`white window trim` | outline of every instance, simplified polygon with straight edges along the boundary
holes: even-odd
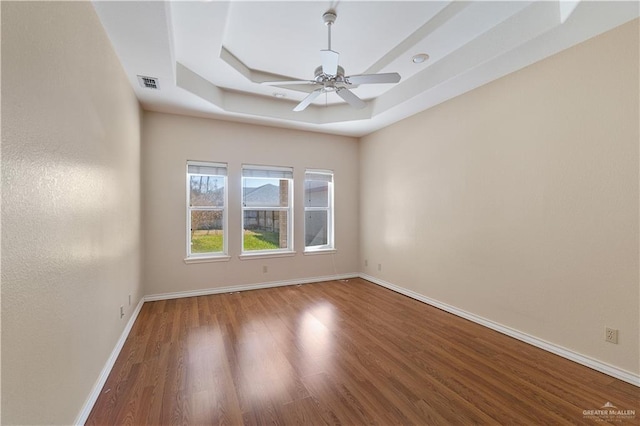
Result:
[[[227,261],[231,258],[228,253],[228,167],[226,163],[195,161],[187,161],[186,170],[186,249],[187,256],[184,260],[186,264]],[[191,211],[222,211],[223,241],[223,252],[196,253],[191,253]],[[190,204],[190,175],[200,176],[198,175],[209,176],[220,176],[224,178],[224,184],[223,207],[200,207],[192,208]],[[227,172],[225,175],[213,175],[193,173],[189,173],[189,165],[207,167],[224,168]]]
[[[303,254],[306,256],[309,255],[317,255],[330,254],[334,254],[338,251],[334,248],[312,248],[318,246],[313,246],[311,249],[305,250]]]
[[[293,167],[270,166],[258,165],[242,165],[243,172],[241,178],[241,227],[240,231],[241,243],[241,253],[238,257],[243,260],[246,259],[272,257],[286,257],[295,255],[293,234],[294,228],[294,190]],[[244,221],[245,211],[288,211],[287,230],[287,248],[270,250],[254,250],[246,251],[244,248]],[[269,207],[257,206],[245,207],[244,202],[244,178],[256,179],[260,177],[244,176],[244,170],[258,170],[282,172],[291,173],[292,178],[263,178],[266,179],[285,179],[289,181],[288,190],[288,207],[278,207],[280,206]]]
[[[245,252],[237,257],[241,260],[261,259],[268,258],[293,257],[298,253],[295,251],[291,251],[282,249],[280,250],[265,250]]]
[[[231,260],[231,256],[225,255],[210,255],[208,256],[198,256],[188,257],[183,260],[187,264],[207,263],[218,262],[223,262]]]
[[[304,186],[306,183],[308,174],[323,174],[331,176],[331,181],[329,182],[330,192],[328,203],[328,207],[308,207],[303,203],[305,222],[304,226],[305,230],[305,239],[306,237],[306,213],[309,211],[327,211],[328,219],[328,225],[327,236],[328,244],[313,246],[307,246],[305,240],[305,245],[304,254],[328,254],[337,252],[335,247],[334,218],[334,189],[335,177],[333,171],[329,170],[311,169],[307,169],[305,172]]]

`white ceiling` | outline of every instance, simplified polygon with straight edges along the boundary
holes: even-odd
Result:
[[[217,118],[356,136],[364,135],[489,82],[638,17],[640,13],[638,2],[544,1],[407,1],[343,1],[192,1],[152,2],[94,1],[94,6],[141,104],[148,110]],[[353,109],[333,93],[322,95],[305,111],[291,111],[314,87],[310,85],[276,87],[259,84],[264,81],[295,79],[309,81],[320,62],[320,50],[327,48],[327,27],[323,24],[322,14],[332,8],[338,16],[332,30],[332,49],[340,53],[340,64],[348,75],[397,71],[403,79],[397,84],[361,85],[352,91],[368,103],[364,109]],[[160,90],[141,88],[136,75],[158,77]],[[411,62],[411,56],[426,52],[431,58],[419,66]],[[284,98],[275,98],[274,93],[285,94]]]

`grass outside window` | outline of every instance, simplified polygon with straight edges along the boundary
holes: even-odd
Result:
[[[191,240],[192,244],[191,249],[192,253],[197,254],[201,253],[222,252],[223,248],[223,231],[219,230],[199,230],[193,232]],[[279,249],[279,235],[277,232],[261,231],[255,231],[245,230],[243,234],[244,244],[245,250],[275,250]]]
[[[244,247],[245,251],[256,250],[276,250],[280,249],[279,234],[278,232],[265,231],[259,230],[244,230],[243,236],[244,242]]]

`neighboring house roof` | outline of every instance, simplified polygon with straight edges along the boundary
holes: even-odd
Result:
[[[271,207],[280,205],[280,188],[272,184],[266,184],[256,188],[250,188],[246,187],[243,189],[245,205],[251,207],[269,206]]]

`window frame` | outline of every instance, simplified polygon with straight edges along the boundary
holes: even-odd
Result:
[[[229,259],[228,250],[228,167],[228,163],[201,161],[194,161],[188,160],[186,166],[186,251],[187,257],[183,260],[187,263],[198,263],[205,262],[224,261]],[[222,213],[222,228],[223,246],[222,251],[218,252],[194,253],[191,251],[192,245],[192,211],[218,211]],[[223,206],[191,206],[191,176],[214,176],[217,178],[223,177]],[[190,173],[189,166],[218,168],[225,170],[225,174]]]
[[[240,198],[241,210],[241,225],[240,229],[241,245],[241,253],[240,258],[263,257],[273,257],[294,255],[294,189],[294,167],[256,165],[252,164],[243,164],[241,175],[241,194]],[[271,211],[278,212],[283,211],[287,212],[287,248],[253,250],[245,250],[244,242],[245,222],[245,211]],[[251,206],[247,207],[245,204],[245,179],[275,179],[288,181],[288,206],[284,207],[276,206]],[[251,170],[259,173],[272,174],[275,176],[245,176],[245,170]],[[282,177],[276,176],[281,173],[290,174],[290,177]]]
[[[304,250],[305,254],[335,252],[335,229],[334,194],[335,190],[334,186],[335,180],[334,172],[332,170],[316,169],[306,169],[305,173],[303,193],[305,196],[305,202],[303,203],[304,215],[304,238],[305,236]],[[327,244],[312,246],[307,246],[306,240],[307,232],[307,212],[312,212],[315,211],[327,211]],[[312,181],[315,179],[308,179],[308,175],[326,175],[330,177],[328,184],[328,203],[327,207],[312,207],[306,205],[306,187],[307,181]]]

